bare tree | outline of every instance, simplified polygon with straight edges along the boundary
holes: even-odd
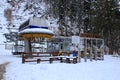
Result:
[[[13,16],[12,15],[12,10],[8,8],[9,9],[5,9],[4,11],[4,15],[9,23],[12,23]]]

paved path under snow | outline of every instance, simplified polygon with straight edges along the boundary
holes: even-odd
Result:
[[[4,74],[6,71],[6,67],[9,63],[10,62],[5,62],[7,63],[0,64],[0,80],[4,80],[3,77],[4,79]]]

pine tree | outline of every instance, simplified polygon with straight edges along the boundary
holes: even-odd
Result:
[[[119,7],[118,6],[118,2],[115,0],[104,0],[102,1],[97,1],[96,5],[95,8],[96,6],[95,12],[96,14],[94,19],[95,19],[93,24],[94,26],[94,33],[97,33],[103,35],[104,40],[105,38],[105,43],[110,49],[111,51],[116,43],[115,44],[112,37],[114,36],[113,33],[119,28],[117,28],[119,25],[118,26],[119,22],[118,23],[119,19],[117,19],[116,10],[115,8]]]

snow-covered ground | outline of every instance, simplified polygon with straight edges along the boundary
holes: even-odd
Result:
[[[4,75],[4,79],[7,80],[120,80],[119,76],[120,74],[120,57],[113,57],[110,55],[105,55],[105,57],[103,61],[102,60],[94,61],[94,59],[91,63],[88,59],[85,63],[83,59],[81,63],[74,64],[70,64],[54,62],[51,64],[48,63],[50,62],[40,63],[41,64],[33,63],[28,63],[22,64],[21,60],[22,61],[20,56],[16,56],[12,55],[11,51],[9,50],[5,50],[5,45],[0,45],[0,64],[7,62],[11,62],[7,65],[6,72]]]
[[[95,61],[93,60],[91,63],[89,60],[86,62],[85,63],[83,59],[81,63],[73,64],[59,63],[53,62],[52,64],[46,63],[42,63],[38,64],[34,63],[28,63],[22,64],[21,59],[21,57],[17,56],[13,56],[10,50],[5,50],[5,46],[4,44],[5,38],[3,37],[3,33],[7,32],[6,27],[7,27],[6,23],[7,24],[5,17],[3,17],[4,15],[4,13],[3,13],[6,6],[6,0],[0,0],[0,11],[1,9],[0,16],[1,18],[0,23],[0,27],[2,27],[2,29],[0,29],[0,64],[7,62],[11,62],[7,65],[6,72],[4,75],[5,80],[120,80],[119,76],[120,74],[120,57],[113,57],[109,55],[106,55],[104,60],[102,62],[101,60]],[[17,15],[24,15],[26,14],[27,16],[27,12],[23,14],[22,14],[23,8],[21,8],[21,9],[17,11]],[[22,7],[26,4],[22,3],[21,3],[20,7]],[[15,19],[16,24],[20,22],[20,21],[16,21]],[[25,20],[28,18],[29,17],[25,17]],[[23,21],[21,21],[22,23],[24,20]]]
[[[41,64],[33,63],[28,63],[22,64],[21,61],[21,57],[17,56],[13,56],[9,51],[2,50],[0,53],[0,64],[1,64],[5,62],[11,62],[7,66],[6,72],[7,71],[4,75],[5,80],[120,80],[119,76],[120,74],[120,57],[112,57],[111,55],[107,55],[105,56],[105,60],[101,61],[102,60],[94,61],[90,62],[89,60],[86,62],[82,61],[81,63],[73,64],[59,63],[53,62],[52,64],[46,63],[39,63]]]

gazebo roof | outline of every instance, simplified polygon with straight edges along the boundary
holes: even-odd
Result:
[[[53,31],[49,30],[48,27],[43,26],[39,26],[29,25],[27,26],[22,30],[19,32],[20,37],[24,38],[28,38],[39,37],[46,38],[50,38],[54,35]]]

